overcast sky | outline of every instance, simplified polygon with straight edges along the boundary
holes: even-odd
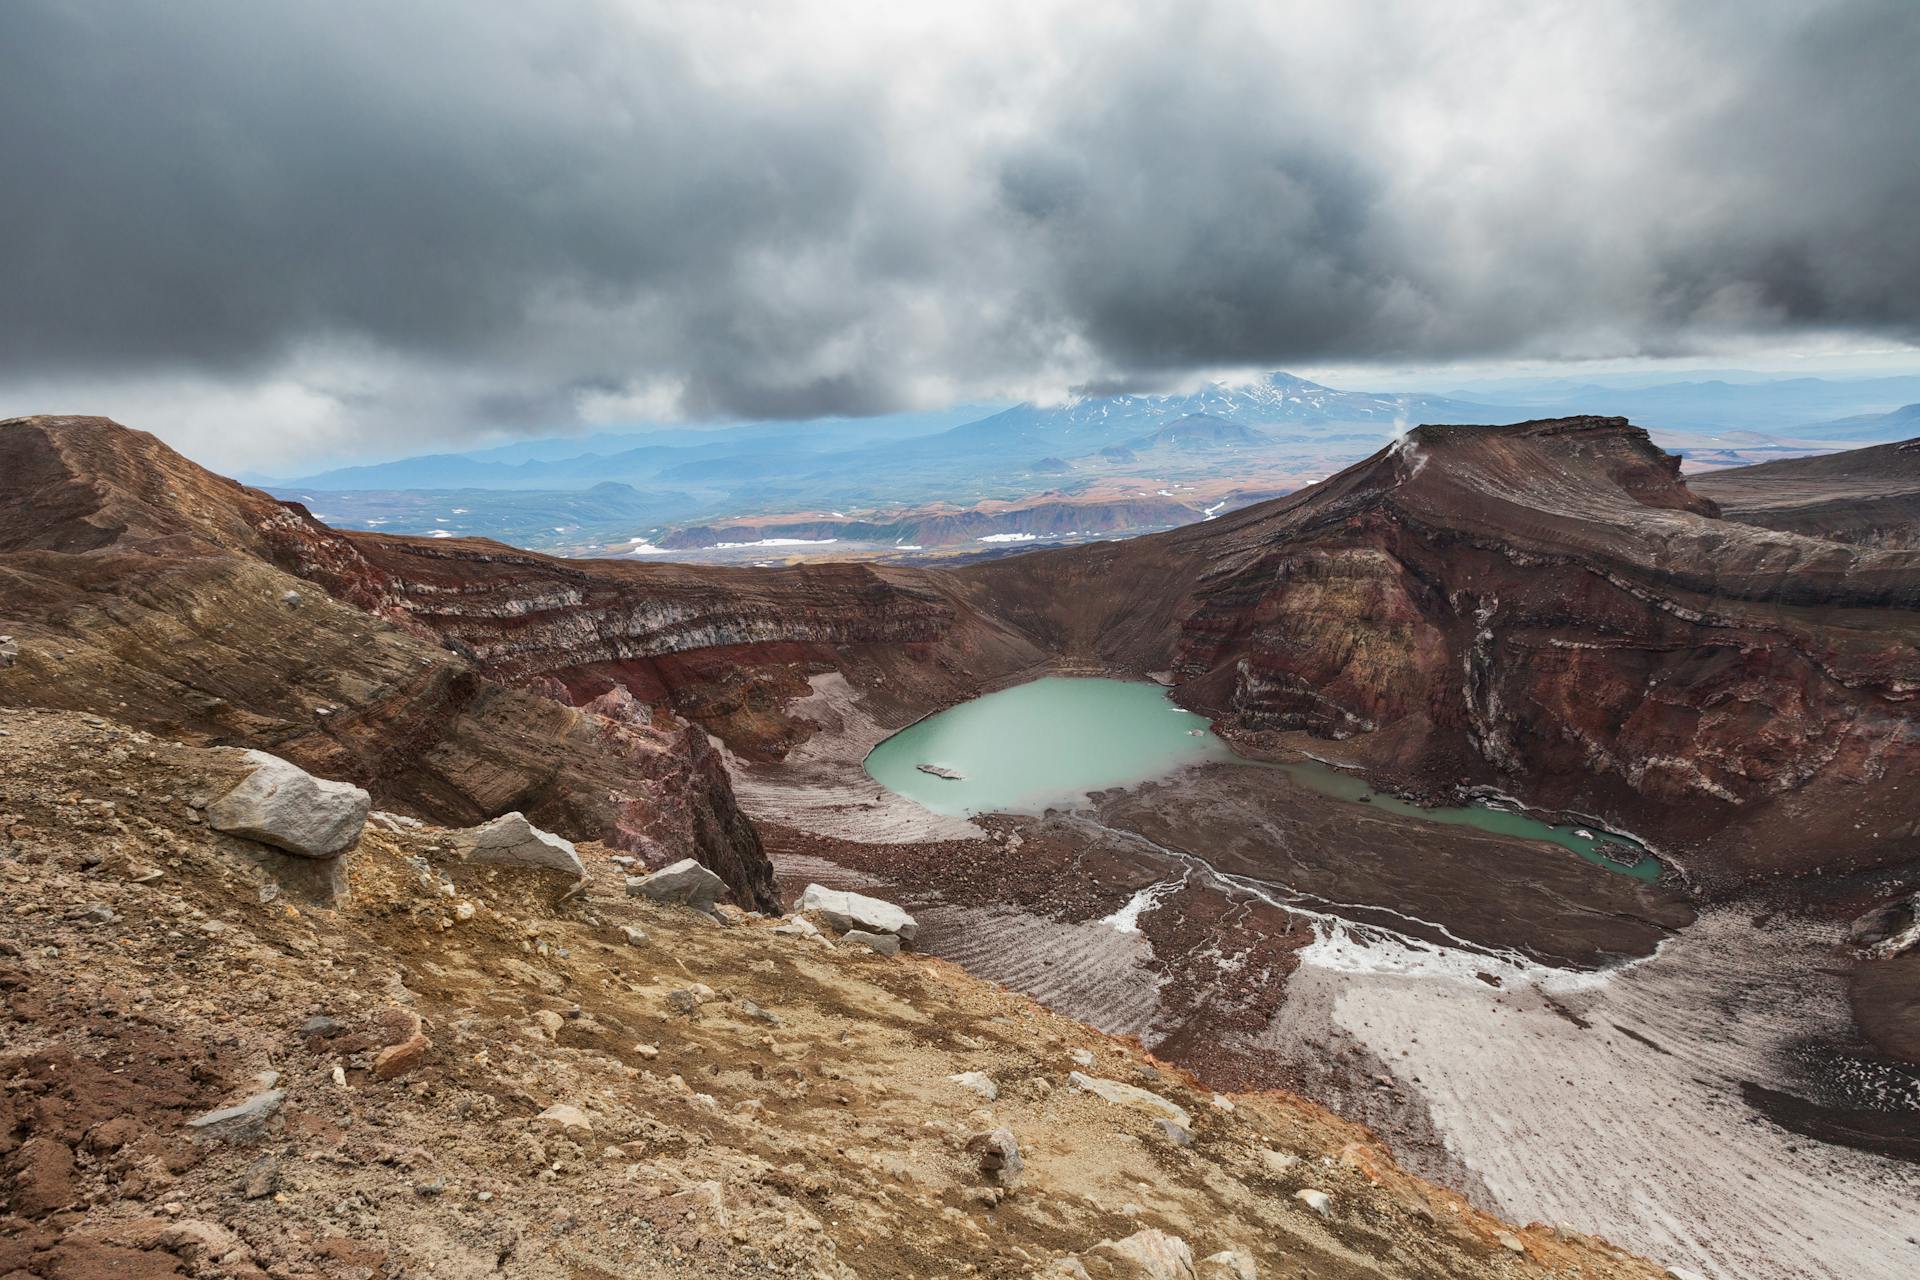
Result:
[[[530,431],[667,417],[801,417],[1160,383],[1220,368],[1344,368],[1698,356],[1730,364],[1743,352],[1901,351],[1920,337],[1920,3],[1325,3],[1086,2],[809,4],[616,0],[338,0],[308,4],[3,0],[0,30],[0,413],[102,411],[155,430],[212,465],[266,468]]]

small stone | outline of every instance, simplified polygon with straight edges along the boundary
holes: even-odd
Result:
[[[845,932],[840,939],[842,946],[863,946],[873,952],[885,955],[897,955],[901,947],[900,938],[890,934],[875,934],[861,929],[853,929]]]
[[[592,1125],[585,1113],[570,1104],[561,1103],[549,1107],[536,1118],[539,1123],[554,1131],[583,1136],[591,1132]]]
[[[982,1174],[1003,1185],[1010,1185],[1017,1181],[1023,1170],[1023,1162],[1015,1137],[1010,1130],[1000,1127],[987,1132],[974,1134],[968,1141],[967,1150],[977,1156],[979,1169]]]
[[[998,1094],[997,1087],[992,1079],[982,1072],[976,1070],[958,1073],[947,1076],[947,1080],[975,1093],[989,1101],[997,1100]]]
[[[147,885],[155,883],[164,878],[165,873],[158,868],[144,867],[130,868],[128,878],[131,883],[138,885]]]
[[[1258,1271],[1252,1259],[1245,1251],[1235,1249],[1221,1251],[1201,1259],[1196,1266],[1196,1280],[1258,1280]]]
[[[405,1041],[382,1050],[376,1055],[372,1068],[373,1077],[380,1080],[389,1080],[411,1072],[423,1063],[431,1046],[430,1040],[422,1033],[416,1032]]]
[[[1707,1280],[1704,1276],[1694,1270],[1677,1266],[1668,1266],[1664,1274],[1672,1280]]]
[[[532,1016],[532,1020],[548,1038],[556,1037],[566,1021],[555,1011],[542,1009],[535,1012]]]
[[[1215,1093],[1211,1100],[1211,1105],[1216,1109],[1229,1114],[1233,1113],[1236,1109],[1234,1102],[1224,1095]]]
[[[809,921],[802,917],[795,916],[787,919],[773,928],[772,932],[779,935],[811,938],[820,936],[820,931]]]
[[[619,930],[625,943],[630,946],[637,946],[644,945],[648,940],[648,935],[642,930],[636,927],[628,925],[621,925]]]
[[[1085,1048],[1075,1048],[1069,1055],[1071,1060],[1078,1066],[1087,1067],[1094,1065],[1095,1057],[1091,1051]]]
[[[650,1043],[639,1043],[634,1046],[634,1052],[643,1059],[650,1061],[656,1059],[660,1052],[658,1046]]]
[[[1294,1197],[1323,1218],[1330,1217],[1331,1211],[1331,1200],[1327,1193],[1316,1189],[1306,1188],[1295,1192]]]
[[[777,1015],[763,1008],[752,1001],[741,997],[735,1002],[737,1007],[748,1017],[775,1026],[781,1025],[781,1020]]]
[[[677,989],[667,993],[665,997],[670,1010],[683,1016],[691,1016],[698,1007],[700,1002],[693,992],[683,989]]]
[[[1526,1246],[1519,1238],[1508,1232],[1500,1232],[1497,1237],[1498,1243],[1507,1250],[1516,1254],[1525,1254]]]
[[[255,1095],[233,1106],[210,1111],[187,1121],[187,1127],[207,1136],[224,1139],[243,1138],[259,1133],[280,1109],[286,1097],[286,1090],[274,1089]]]
[[[264,1156],[249,1165],[244,1178],[242,1190],[246,1200],[262,1199],[272,1195],[280,1188],[280,1170],[277,1161],[269,1156]]]
[[[437,1179],[430,1181],[415,1183],[412,1189],[415,1195],[422,1198],[434,1198],[443,1194],[445,1190],[445,1184],[443,1180]]]
[[[346,1029],[342,1023],[328,1015],[315,1015],[303,1022],[299,1029],[301,1037],[327,1039],[340,1035]]]
[[[473,903],[465,901],[461,901],[454,906],[454,917],[457,921],[464,922],[471,921],[477,913],[477,909]]]
[[[1156,1122],[1168,1142],[1175,1147],[1184,1148],[1191,1146],[1193,1141],[1192,1133],[1187,1127],[1172,1120],[1163,1118]]]

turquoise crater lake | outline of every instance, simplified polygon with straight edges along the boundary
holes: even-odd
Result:
[[[960,816],[993,812],[1027,814],[1078,804],[1092,791],[1146,782],[1188,766],[1218,762],[1277,769],[1307,788],[1345,801],[1374,803],[1395,813],[1553,843],[1609,870],[1649,881],[1659,875],[1659,862],[1626,837],[1578,827],[1554,826],[1513,810],[1480,805],[1428,809],[1371,790],[1362,778],[1312,761],[1262,766],[1238,756],[1211,732],[1210,721],[1173,704],[1159,685],[1113,679],[1049,677],[983,696],[925,718],[878,744],[865,760],[866,772],[882,785],[939,815]]]
[[[1080,801],[1091,791],[1150,780],[1187,765],[1237,758],[1210,730],[1210,722],[1171,703],[1158,685],[1109,679],[1050,677],[979,697],[919,721],[877,745],[864,762],[868,773],[884,786],[939,814],[956,816],[987,812],[1031,813]],[[921,770],[922,764],[958,775],[949,779]]]

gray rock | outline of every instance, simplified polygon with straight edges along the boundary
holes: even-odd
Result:
[[[863,946],[875,952],[886,955],[897,955],[902,944],[899,938],[890,934],[877,934],[854,928],[842,935],[841,944]]]
[[[248,750],[243,757],[255,767],[248,777],[206,808],[206,820],[216,830],[262,843],[298,856],[317,859],[336,857],[358,842],[370,810],[369,793],[349,784],[318,779],[287,761],[258,750]]]
[[[0,667],[11,667],[16,663],[19,653],[19,647],[17,641],[11,636],[0,636]]]
[[[807,938],[820,937],[820,931],[809,921],[802,917],[795,916],[784,920],[772,929],[773,933],[783,936],[791,936]]]
[[[644,945],[648,940],[648,935],[642,930],[634,926],[624,925],[618,927],[626,945],[635,946]]]
[[[726,892],[726,884],[717,874],[688,857],[643,877],[631,877],[625,882],[629,895],[666,903],[680,903],[704,912],[712,912],[719,896]]]
[[[187,1122],[187,1127],[204,1136],[227,1139],[250,1137],[259,1133],[280,1109],[286,1097],[286,1090],[274,1089],[253,1096],[233,1106],[205,1113]]]
[[[272,1156],[263,1156],[249,1165],[243,1180],[242,1191],[246,1199],[262,1199],[275,1193],[280,1188],[280,1170],[278,1162]]]
[[[1920,945],[1920,893],[1888,902],[1857,918],[1851,923],[1848,933],[1848,942],[1878,958],[1892,958]]]
[[[338,1020],[326,1015],[316,1015],[303,1022],[298,1033],[304,1037],[318,1037],[324,1039],[335,1037],[343,1033],[346,1027]]]
[[[775,1026],[781,1025],[781,1020],[778,1015],[745,998],[740,998],[735,1001],[737,1007],[748,1017]]]
[[[1002,1127],[973,1135],[967,1143],[967,1150],[977,1156],[979,1171],[990,1179],[1007,1186],[1017,1181],[1023,1170],[1023,1161],[1014,1135],[1007,1128]]]
[[[917,933],[917,923],[911,915],[894,903],[849,891],[829,889],[817,884],[809,884],[795,905],[796,912],[816,912],[834,929],[841,932],[858,929],[873,933],[893,934],[910,943]]]
[[[1193,1139],[1191,1131],[1184,1125],[1170,1119],[1161,1119],[1156,1123],[1169,1143],[1176,1147],[1183,1148],[1191,1146]]]
[[[1293,1196],[1321,1217],[1329,1217],[1331,1213],[1331,1199],[1326,1192],[1311,1188],[1304,1188],[1295,1192]]]
[[[586,875],[584,866],[571,841],[535,827],[518,811],[507,813],[487,823],[459,834],[455,843],[469,862],[558,870],[578,878]]]

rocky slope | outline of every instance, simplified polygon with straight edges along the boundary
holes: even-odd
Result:
[[[0,918],[0,1054],[9,1088],[0,1097],[0,1271],[23,1280],[304,1280],[798,1276],[838,1280],[975,1276],[1223,1280],[1296,1275],[1464,1280],[1577,1274],[1597,1280],[1650,1280],[1663,1272],[1601,1241],[1547,1226],[1510,1227],[1400,1170],[1369,1133],[1284,1093],[1219,1097],[1139,1052],[934,960],[837,945],[734,914],[721,919],[628,896],[604,846],[582,846],[588,878],[460,861],[457,832],[377,816],[344,859],[347,897],[320,907],[265,871],[249,843],[208,830],[206,799],[230,783],[231,753],[187,747],[96,716],[0,711],[0,853],[14,910]]]
[[[315,771],[367,787],[385,804],[446,821],[471,822],[516,808],[567,834],[600,838],[661,862],[690,852],[720,871],[747,904],[769,904],[772,879],[756,835],[735,804],[721,758],[698,726],[616,696],[582,709],[506,686],[409,615],[404,587],[349,540],[292,507],[201,470],[148,436],[95,419],[31,419],[0,425],[0,627],[12,636],[17,655],[0,665],[0,703],[92,710],[195,741],[266,747]]]
[[[1489,786],[1546,807],[1588,813],[1671,848],[1706,881],[1902,860],[1919,831],[1920,551],[1843,545],[1729,520],[1678,476],[1677,462],[1622,419],[1574,418],[1504,427],[1423,426],[1395,446],[1303,492],[1161,535],[997,560],[957,570],[837,565],[762,570],[553,559],[482,541],[334,533],[298,508],[210,476],[149,438],[97,420],[30,420],[0,429],[11,479],[0,504],[0,550],[31,603],[18,629],[38,671],[51,672],[33,627],[81,645],[131,623],[132,608],[75,611],[72,599],[140,602],[148,628],[115,644],[110,663],[180,664],[179,632],[201,645],[244,636],[257,697],[284,700],[288,678],[322,683],[330,706],[378,704],[419,734],[447,721],[438,708],[478,698],[477,719],[512,685],[580,706],[612,693],[633,735],[679,734],[684,744],[661,757],[710,782],[679,825],[737,880],[755,856],[726,813],[691,720],[749,759],[780,759],[815,730],[791,709],[824,672],[840,673],[888,725],[1044,667],[1171,673],[1180,700],[1210,713],[1247,750],[1285,750],[1337,738],[1346,757],[1416,791]],[[326,629],[279,604],[278,572],[293,572],[392,627],[323,664],[295,652],[378,624],[331,611]],[[279,706],[259,732],[338,752],[354,717],[316,724],[317,687],[298,714]],[[385,780],[412,767],[363,744],[351,775],[446,805],[465,783]],[[487,795],[565,811],[546,782],[516,770]],[[183,671],[143,705],[155,717],[206,696]],[[111,710],[124,694],[70,680],[64,704]],[[344,671],[409,638],[427,643],[347,682]],[[604,830],[641,822],[638,804],[602,813]],[[627,694],[664,712],[660,729],[622,701]],[[223,741],[247,733],[228,706]],[[203,601],[236,575],[259,578]]]
[[[1715,501],[1730,520],[1868,547],[1920,548],[1920,439],[1708,473],[1694,479],[1691,487]]]

